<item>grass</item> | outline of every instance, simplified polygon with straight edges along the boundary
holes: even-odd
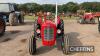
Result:
[[[71,18],[66,16],[65,18],[64,16],[64,20],[75,20],[79,18],[77,17],[72,16]],[[33,20],[37,18],[33,16],[28,16],[27,14],[24,18],[28,20]]]
[[[35,18],[36,17],[32,16],[25,15],[24,18],[28,20],[34,20]]]
[[[67,16],[63,18],[66,20],[75,20],[79,18],[80,17],[76,17],[72,16],[71,18]]]

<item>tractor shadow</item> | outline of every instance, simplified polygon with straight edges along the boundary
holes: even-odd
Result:
[[[16,36],[22,35],[28,33],[30,31],[26,31],[16,30],[13,30],[9,31],[5,31],[7,32],[3,35],[5,36],[0,37],[0,43],[5,42],[7,42],[16,38]]]
[[[78,39],[79,33],[75,32],[69,32],[71,33],[66,34],[70,36],[69,41],[69,45],[72,46],[81,46],[82,44],[80,40]]]
[[[76,32],[72,32],[68,33],[65,35],[69,35],[69,46],[82,46],[82,44],[78,37],[80,34]],[[76,53],[77,52],[69,52],[69,55],[72,55]]]
[[[26,21],[23,23],[19,23],[13,26],[18,26],[29,25],[33,25],[34,23],[34,21]],[[8,23],[6,23],[6,26],[10,26],[10,24]]]
[[[52,50],[53,49],[55,48],[52,46],[42,46],[38,48],[37,49],[36,55],[38,55],[46,53]]]

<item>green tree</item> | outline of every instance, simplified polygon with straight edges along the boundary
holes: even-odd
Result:
[[[43,11],[50,12],[55,12],[55,5],[48,4],[44,4],[43,6],[42,4]]]
[[[62,9],[65,13],[66,12],[76,13],[79,8],[79,5],[78,4],[73,2],[68,2],[70,3],[67,3],[63,5],[62,4]]]
[[[100,11],[100,2],[85,2],[81,4],[80,5],[81,9],[83,9],[87,11],[88,12],[93,12]]]
[[[21,10],[25,12],[28,12],[28,7],[27,9],[26,4],[19,4],[21,5],[17,5],[19,10]]]

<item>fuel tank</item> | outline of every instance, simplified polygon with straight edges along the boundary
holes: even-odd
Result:
[[[55,44],[56,36],[57,29],[56,28],[56,24],[49,20],[47,20],[43,23],[42,22],[41,31],[42,44],[45,46],[53,46]]]

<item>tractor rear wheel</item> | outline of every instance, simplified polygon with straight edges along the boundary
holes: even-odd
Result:
[[[2,36],[4,34],[6,25],[4,20],[1,18],[0,19],[0,36]]]
[[[79,22],[80,24],[84,24],[85,22],[85,20],[84,19],[80,19]]]
[[[91,19],[91,23],[94,24],[95,24],[95,19]]]
[[[62,50],[64,54],[68,55],[69,53],[69,35],[65,35],[64,38],[64,44]]]
[[[15,26],[17,24],[17,20],[16,15],[13,11],[13,13],[10,13],[9,16],[9,22],[10,26]]]
[[[30,38],[29,43],[29,52],[32,56],[33,55],[36,53],[36,38],[34,36]]]
[[[99,20],[98,28],[99,34],[100,32],[100,22]]]

